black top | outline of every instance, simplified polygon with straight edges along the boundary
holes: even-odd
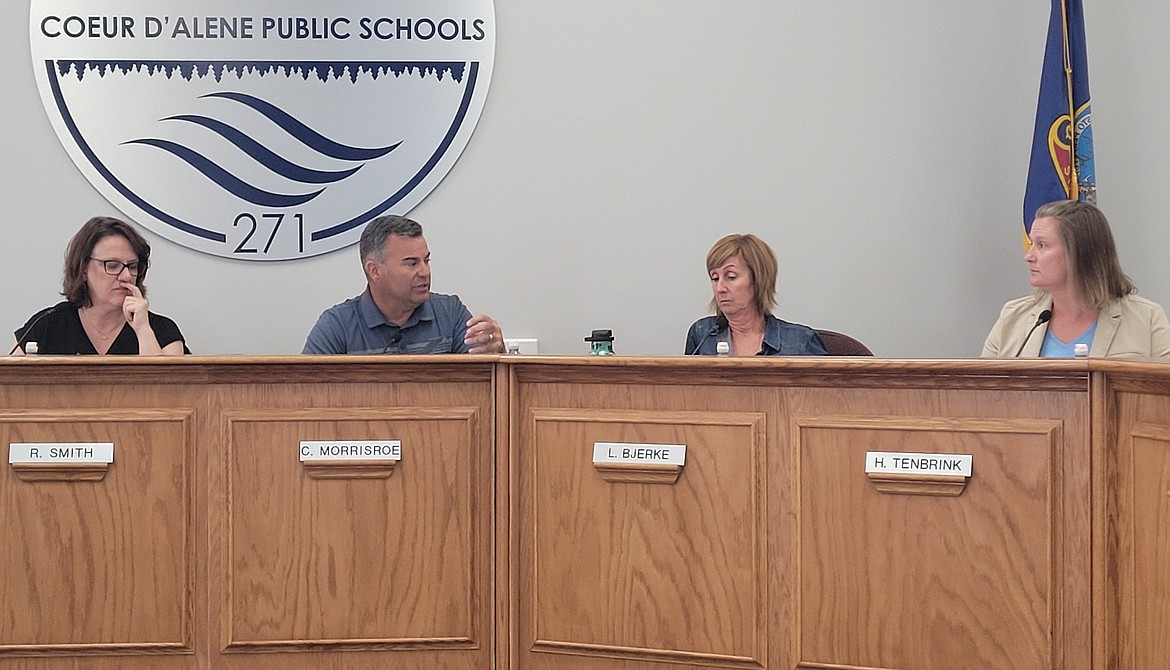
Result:
[[[97,351],[86,334],[77,309],[65,301],[53,306],[52,310],[36,321],[43,312],[35,315],[14,333],[18,341],[37,342],[37,353],[41,355],[97,355]],[[161,347],[184,339],[177,325],[167,317],[148,312],[149,322]],[[139,354],[138,337],[127,322],[123,327],[106,353],[113,355],[135,355]],[[24,337],[31,323],[32,331]],[[184,353],[189,353],[184,342]],[[25,344],[20,348],[24,350]]]

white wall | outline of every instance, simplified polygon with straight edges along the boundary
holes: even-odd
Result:
[[[613,328],[621,354],[680,354],[687,325],[706,312],[709,290],[702,262],[711,242],[729,232],[756,232],[773,245],[781,259],[779,316],[856,335],[882,357],[963,357],[976,355],[1003,301],[1028,291],[1019,240],[1021,203],[1049,5],[1048,0],[967,2],[601,0],[585,3],[497,0],[497,59],[488,102],[475,135],[456,168],[411,215],[423,223],[434,256],[435,290],[459,293],[473,310],[495,315],[509,336],[539,336],[542,353],[582,354],[591,328]],[[1170,139],[1165,130],[1165,110],[1170,108],[1170,4],[1163,0],[1095,3],[1086,7],[1100,202],[1114,224],[1125,266],[1148,297],[1170,305],[1170,266],[1160,258],[1170,245]],[[28,51],[28,2],[17,0],[0,23],[0,90],[4,90],[0,136],[0,197],[3,201],[0,330],[11,332],[36,310],[58,300],[63,245],[87,217],[117,213],[80,175],[56,140],[38,98]],[[319,311],[363,289],[356,248],[287,263],[247,263],[203,255],[147,233],[154,249],[149,283],[152,309],[176,319],[196,353],[297,353]]]

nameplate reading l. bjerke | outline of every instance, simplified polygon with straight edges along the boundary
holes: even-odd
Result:
[[[593,463],[625,463],[671,465],[685,465],[686,445],[678,445],[620,443],[596,442],[594,446]]]

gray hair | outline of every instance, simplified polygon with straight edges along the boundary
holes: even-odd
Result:
[[[368,259],[374,256],[380,262],[384,260],[386,241],[390,235],[397,235],[402,237],[415,238],[422,235],[422,226],[414,220],[398,215],[386,215],[371,220],[366,226],[360,238],[360,257],[363,263]]]

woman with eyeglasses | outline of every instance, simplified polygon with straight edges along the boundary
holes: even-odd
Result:
[[[15,331],[16,342],[11,351],[14,356],[33,352],[31,343],[36,342],[35,353],[43,355],[136,355],[181,355],[189,352],[179,329],[171,319],[148,311],[144,282],[148,267],[150,247],[146,240],[126,222],[110,217],[93,217],[71,239],[65,254],[63,294],[66,300],[32,316],[25,325]]]

